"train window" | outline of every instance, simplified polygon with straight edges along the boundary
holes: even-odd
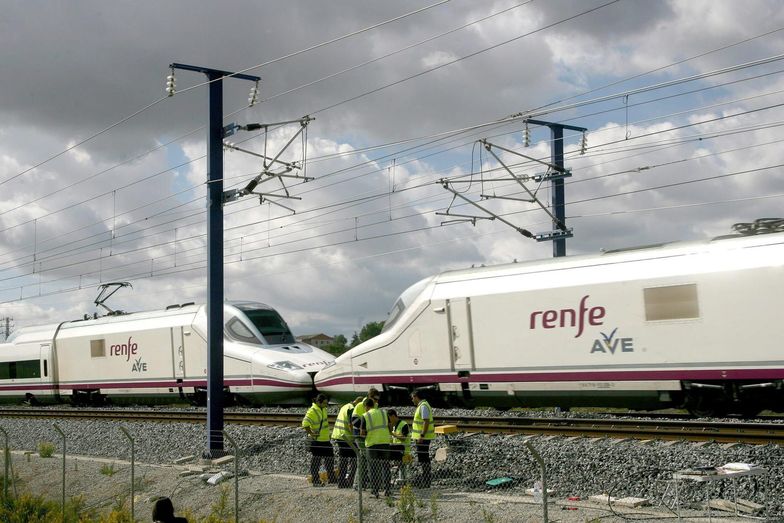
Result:
[[[0,363],[0,380],[7,379],[15,379],[36,378],[40,377],[40,360],[24,360],[26,361],[8,362]]]
[[[226,325],[226,329],[230,337],[246,343],[261,344],[260,341],[248,327],[237,318],[231,318]]]
[[[691,319],[699,317],[699,308],[696,284],[685,284],[669,286],[649,288],[644,289],[645,312],[647,321],[653,321],[679,319]]]
[[[44,360],[43,364],[44,376],[45,377],[49,376],[48,375],[48,369],[47,360]]]
[[[272,344],[295,343],[295,339],[286,323],[283,319],[275,310],[269,309],[243,309],[243,312],[257,329],[268,343]]]
[[[40,360],[28,360],[26,361],[21,361],[17,362],[16,375],[17,378],[40,378]]]
[[[90,340],[91,358],[106,357],[105,350],[105,339],[101,339],[97,340]]]
[[[382,333],[386,331],[397,321],[408,306],[414,301],[416,297],[420,295],[433,278],[434,277],[428,277],[417,282],[403,292],[394,304],[382,329]]]

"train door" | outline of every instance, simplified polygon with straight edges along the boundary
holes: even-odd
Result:
[[[51,389],[41,389],[38,393],[39,396],[53,396],[57,394],[56,387],[56,381],[53,376],[52,359],[52,352],[51,343],[41,343],[39,351],[40,369],[40,381],[43,383],[50,383],[54,385]]]
[[[475,370],[473,335],[471,324],[471,303],[470,298],[459,298],[455,299],[446,300],[451,369],[454,371]]]
[[[173,327],[171,330],[172,343],[171,344],[172,350],[173,372],[173,377],[176,379],[184,379],[186,375],[185,338],[182,327]]]
[[[181,335],[181,345],[183,349],[182,357],[184,362],[183,369],[184,376],[189,379],[201,379],[206,378],[207,356],[207,349],[206,342],[191,325],[185,325],[180,329]]]

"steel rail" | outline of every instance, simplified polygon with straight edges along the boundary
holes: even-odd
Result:
[[[601,418],[540,418],[504,416],[489,417],[437,416],[437,425],[455,425],[459,432],[517,434],[601,438],[700,441],[712,441],[721,443],[776,444],[784,446],[784,423],[709,421],[692,420]],[[0,417],[20,417],[74,419],[101,419],[131,421],[149,421],[175,423],[205,423],[206,411],[192,411],[157,409],[94,409],[72,408],[49,409],[23,408],[0,408]],[[225,411],[225,422],[231,424],[281,426],[298,426],[302,419],[302,413],[234,412]],[[330,416],[330,421],[334,423],[334,416]]]

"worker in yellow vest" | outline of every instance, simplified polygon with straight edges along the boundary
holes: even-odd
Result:
[[[354,428],[354,435],[357,436],[360,434],[360,430],[361,420],[366,411],[364,400],[355,406],[352,416],[352,425]],[[380,393],[376,388],[371,387],[368,392],[366,398],[372,400],[375,407],[379,407]]]
[[[391,435],[390,452],[390,459],[393,465],[396,466],[401,480],[405,480],[406,476],[405,471],[406,463],[410,462],[411,446],[411,432],[410,427],[407,422],[399,417],[395,409],[388,409],[387,414],[389,422],[389,427]]]
[[[383,488],[387,498],[390,494],[389,461],[389,446],[391,439],[386,412],[376,407],[371,398],[366,398],[363,403],[366,409],[362,419],[360,433],[365,439],[365,445],[368,455],[370,477],[371,493],[378,499],[379,491]]]
[[[357,446],[357,462],[363,472],[360,476],[362,477],[362,484],[360,488],[366,488],[368,483],[367,479],[368,477],[367,456],[363,437],[360,437],[361,422],[366,411],[364,400],[355,406],[352,416],[352,420],[353,432]],[[376,388],[371,387],[368,392],[366,399],[371,399],[375,407],[379,407],[380,393]]]
[[[351,422],[352,415],[355,407],[363,401],[363,397],[359,396],[353,401],[342,406],[337,416],[332,434],[332,438],[336,443],[338,447],[338,488],[350,488],[353,484],[357,465],[356,460],[355,444]]]
[[[433,418],[433,411],[429,404],[424,398],[424,394],[420,389],[411,394],[412,401],[416,406],[413,422],[412,438],[416,446],[417,461],[419,462],[422,468],[422,476],[420,480],[416,482],[416,486],[424,488],[430,488],[431,484],[431,465],[429,451],[431,442],[435,435],[435,428]]]
[[[327,410],[328,398],[323,394],[318,394],[302,421],[302,426],[308,435],[310,442],[311,461],[310,470],[313,487],[319,487],[324,486],[319,477],[319,469],[323,460],[328,476],[329,483],[335,483],[333,449],[331,443]]]

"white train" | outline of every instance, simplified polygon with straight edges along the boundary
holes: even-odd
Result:
[[[76,404],[99,404],[105,402],[162,403],[188,400],[198,403],[205,403],[207,382],[207,318],[205,305],[184,304],[169,306],[166,310],[114,315],[21,329],[6,343],[0,345],[0,401],[15,402],[21,399],[40,403],[69,401]],[[262,303],[248,302],[227,302],[224,306],[224,385],[228,395],[248,403],[304,403],[313,389],[313,374],[335,361],[333,355],[309,345],[297,342],[283,319],[274,309]]]
[[[319,371],[314,382],[318,390],[334,397],[350,399],[373,385],[388,394],[388,400],[415,387],[430,387],[444,399],[471,405],[524,406],[609,406],[647,409],[683,405],[696,415],[716,415],[727,412],[753,415],[765,408],[784,411],[784,232],[695,242],[682,242],[578,256],[446,272],[420,281],[406,290],[396,302],[382,333],[337,358],[335,365]]]

